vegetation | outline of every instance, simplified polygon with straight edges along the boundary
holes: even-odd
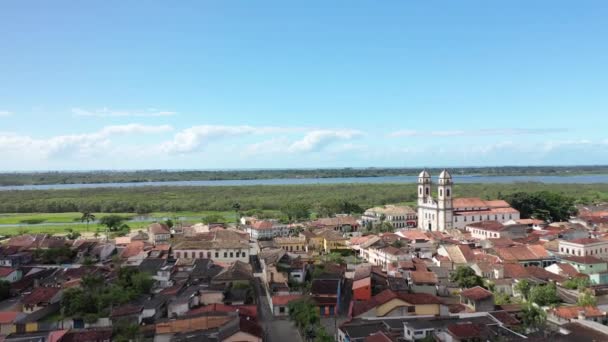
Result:
[[[0,213],[60,213],[88,211],[98,213],[137,213],[139,207],[144,206],[155,212],[212,211],[230,212],[230,220],[234,220],[233,204],[237,200],[246,216],[252,210],[280,210],[293,219],[304,217],[314,209],[312,204],[335,200],[346,201],[364,208],[391,203],[414,203],[416,199],[416,184],[341,184],[319,185],[310,185],[218,186],[202,187],[155,187],[109,188],[58,190],[34,190],[0,191]],[[574,198],[579,202],[589,203],[608,200],[608,184],[559,184],[521,183],[516,184],[455,184],[453,193],[460,197],[507,198],[511,194],[519,192],[536,192],[547,191]]]
[[[124,267],[119,269],[118,274],[118,278],[115,283],[107,284],[101,275],[92,275],[84,276],[82,280],[82,288],[70,288],[65,291],[61,303],[61,309],[64,316],[69,317],[82,318],[89,322],[94,322],[100,317],[104,317],[110,314],[109,310],[111,307],[124,304],[142,295],[149,293],[153,285],[153,280],[149,274],[140,272],[133,268],[128,268]]]
[[[521,217],[526,218],[535,218],[550,222],[559,221],[567,221],[571,216],[576,214],[577,210],[574,206],[575,199],[558,193],[545,191],[539,192],[518,192],[505,196],[504,199],[512,205],[516,209],[520,211]]]
[[[465,266],[459,266],[454,273],[450,276],[450,280],[458,284],[462,288],[471,288],[477,286],[484,286],[483,278],[475,274],[474,270],[469,267]]]
[[[588,278],[578,277],[575,278],[573,278],[566,281],[561,285],[565,287],[565,288],[574,290],[578,290],[580,291],[589,287],[590,286],[590,282]]]
[[[343,168],[341,169],[294,169],[260,170],[243,170],[207,171],[203,170],[193,171],[146,170],[132,171],[85,171],[63,172],[27,172],[23,173],[11,172],[0,173],[0,186],[14,185],[104,183],[145,182],[214,180],[278,179],[297,178],[324,178],[357,177],[415,176],[420,172],[420,168]],[[534,176],[543,175],[565,176],[579,174],[608,174],[608,166],[541,166],[533,167],[505,166],[503,167],[477,167],[455,168],[450,169],[453,175],[460,174],[494,176],[530,175]],[[443,169],[439,168],[426,169],[432,174],[438,174]]]
[[[528,280],[524,279],[523,280],[519,280],[515,285],[514,289],[516,293],[518,293],[522,296],[524,300],[528,300],[531,288],[531,285]]]
[[[596,297],[590,290],[586,289],[587,290],[582,291],[578,298],[577,303],[580,306],[595,306],[597,305],[597,301]]]
[[[87,211],[83,212],[81,217],[80,220],[82,222],[86,222],[87,232],[88,230],[89,224],[91,221],[95,221],[96,218],[94,214],[90,212],[85,212]]]
[[[546,312],[539,307],[531,303],[529,303],[522,308],[521,319],[522,324],[526,329],[534,331],[538,330],[543,328],[546,322]]]
[[[320,315],[317,306],[308,298],[304,298],[299,300],[293,301],[288,304],[289,318],[294,322],[296,326],[304,335],[309,340],[313,340],[316,342],[330,342],[334,340],[320,324]]]
[[[557,290],[555,284],[548,284],[546,285],[540,285],[534,286],[530,289],[528,301],[536,304],[540,306],[546,306],[556,304],[562,301],[557,294]]]
[[[44,249],[36,249],[34,252],[34,256],[36,260],[43,264],[60,264],[68,262],[72,260],[75,256],[76,252],[71,250],[68,246],[61,247]]]

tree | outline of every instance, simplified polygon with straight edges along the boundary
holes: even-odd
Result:
[[[300,330],[304,330],[307,326],[313,326],[320,322],[320,315],[317,306],[308,299],[306,298],[298,300],[288,303],[289,317],[296,325]]]
[[[546,312],[539,307],[531,303],[529,303],[522,308],[521,320],[524,327],[528,329],[535,330],[542,328],[545,324],[546,320]]]
[[[566,281],[562,284],[565,288],[580,291],[589,287],[590,286],[590,282],[588,278],[579,277],[575,277]]]
[[[310,216],[310,206],[308,203],[300,202],[290,202],[285,205],[281,208],[281,212],[286,216],[289,222],[297,221],[302,220],[308,219]]]
[[[500,305],[509,304],[511,303],[511,296],[508,295],[508,294],[501,292],[499,293],[494,293],[494,300],[496,305]]]
[[[4,280],[0,280],[0,301],[4,300],[10,297],[10,289],[11,285],[10,282]]]
[[[519,192],[505,196],[505,200],[520,212],[522,218],[527,218],[532,217],[548,221],[567,221],[571,216],[576,214],[577,210],[574,205],[575,201],[573,198],[556,193],[547,191],[531,192]]]
[[[232,208],[235,212],[235,219],[236,227],[238,228],[240,224],[240,216],[241,207],[240,203],[236,202],[234,204],[233,202]]]
[[[202,219],[202,222],[205,224],[217,223],[221,223],[225,222],[225,219],[223,215],[215,214],[211,214],[206,216],[205,215]]]
[[[171,219],[169,218],[165,220],[164,223],[169,229],[174,227],[174,221]]]
[[[545,285],[541,285],[533,286],[530,290],[529,297],[529,301],[536,304],[540,306],[545,306],[555,304],[561,301],[557,294],[557,290],[555,284],[549,284]]]
[[[522,296],[524,300],[528,299],[530,293],[531,285],[528,280],[524,279],[518,281],[515,285],[515,286],[514,290]]]
[[[400,248],[404,247],[404,245],[403,241],[399,240],[396,240],[390,245],[396,248]]]
[[[477,286],[483,286],[484,284],[483,280],[480,276],[476,275],[473,269],[467,266],[459,266],[454,273],[450,276],[450,280],[458,284],[462,288],[471,288]]]
[[[589,289],[585,289],[578,297],[577,304],[580,306],[596,306],[597,304],[597,299]]]
[[[93,213],[85,211],[86,212],[82,212],[82,215],[80,219],[81,222],[86,222],[86,231],[88,232],[90,222],[95,220],[96,217],[95,216]]]
[[[119,230],[119,229],[125,220],[125,218],[119,215],[106,215],[108,216],[104,216],[99,220],[99,224],[106,226],[107,230],[110,231],[114,231]]]
[[[66,236],[67,239],[71,240],[75,240],[82,235],[78,232],[77,232],[70,228],[67,229],[68,234]]]

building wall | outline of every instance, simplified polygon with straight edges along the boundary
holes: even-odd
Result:
[[[437,287],[434,285],[419,285],[411,284],[411,289],[413,293],[425,293],[435,295],[437,295]]]
[[[365,286],[353,290],[353,299],[356,300],[367,301],[371,299],[371,286]]]
[[[578,256],[594,256],[600,258],[608,258],[608,241],[603,241],[595,243],[589,244],[580,244],[574,243],[570,241],[559,240],[559,251],[564,254]]]
[[[193,258],[198,259],[205,258],[209,258],[215,261],[227,263],[233,263],[238,260],[249,264],[249,257],[250,251],[247,249],[224,249],[202,250],[197,249],[195,250],[183,250],[174,250],[173,255],[177,258]]]

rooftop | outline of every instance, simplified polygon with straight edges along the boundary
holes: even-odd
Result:
[[[491,297],[493,294],[489,291],[479,286],[463,290],[460,295],[463,297],[476,301],[485,299]]]

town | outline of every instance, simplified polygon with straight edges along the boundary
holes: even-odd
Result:
[[[579,206],[566,221],[554,221],[518,210],[505,200],[458,197],[450,171],[445,170],[435,179],[425,170],[418,177],[417,208],[392,203],[366,209],[362,214],[342,213],[306,220],[291,219],[287,222],[242,215],[234,223],[199,223],[190,225],[158,222],[126,234],[83,236],[76,234],[21,234],[4,239],[0,247],[0,341],[84,342],[103,341],[426,341],[607,341],[608,333],[608,206]]]

